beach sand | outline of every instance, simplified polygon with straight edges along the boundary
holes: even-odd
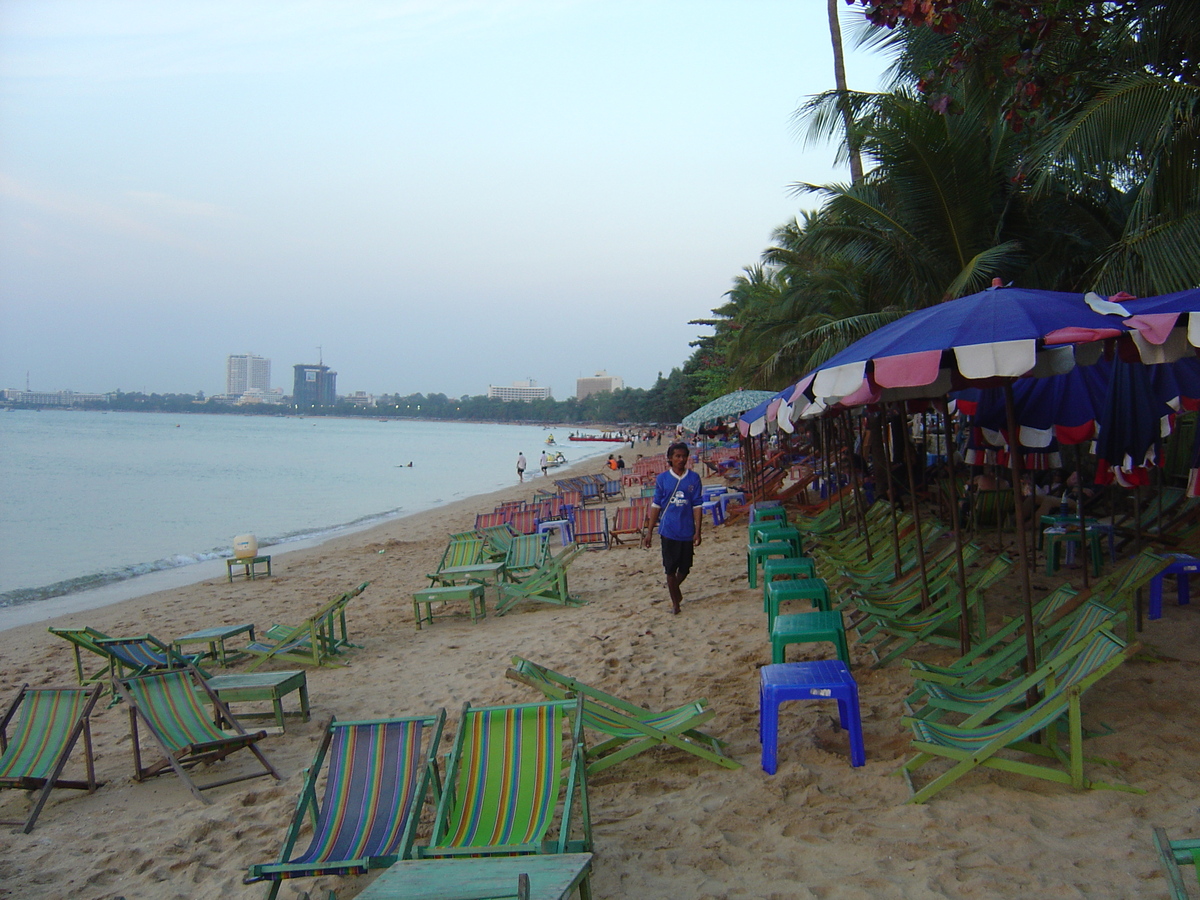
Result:
[[[511,655],[519,654],[657,710],[704,696],[717,714],[705,729],[729,741],[729,753],[745,767],[729,771],[668,747],[644,753],[589,780],[596,850],[592,891],[597,898],[814,898],[1167,897],[1152,843],[1151,825],[1164,825],[1174,837],[1200,835],[1200,748],[1194,738],[1200,690],[1191,678],[1200,668],[1196,605],[1179,607],[1168,589],[1163,619],[1149,623],[1140,637],[1150,653],[1120,668],[1085,697],[1085,725],[1105,732],[1088,741],[1090,753],[1117,761],[1115,769],[1089,763],[1088,775],[1148,792],[1081,791],[995,770],[970,774],[922,806],[909,805],[897,767],[911,752],[900,718],[910,679],[902,664],[874,671],[862,647],[851,646],[861,693],[867,765],[852,769],[834,703],[788,703],[781,712],[778,774],[762,772],[757,738],[758,668],[771,660],[760,593],[745,584],[745,523],[706,529],[680,617],[670,614],[657,551],[631,547],[584,553],[571,568],[571,589],[589,605],[570,609],[524,603],[504,617],[444,619],[415,632],[410,595],[436,567],[449,532],[464,530],[500,499],[528,497],[536,482],[450,505],[276,559],[274,577],[230,584],[220,578],[0,632],[0,696],[7,702],[21,685],[66,686],[75,683],[71,648],[45,626],[92,626],[112,635],[150,633],[166,639],[215,624],[297,622],[331,595],[369,580],[370,586],[347,609],[351,638],[365,646],[350,653],[347,667],[307,670],[314,717],[260,743],[285,780],[264,778],[213,789],[203,805],[171,774],[139,784],[133,780],[127,709],[100,705],[92,720],[98,777],[106,783],[96,793],[56,790],[30,836],[0,829],[0,897],[163,900],[265,896],[267,886],[241,884],[249,864],[274,860],[328,715],[346,719],[448,711],[445,750],[456,730],[461,705],[535,700],[537,695],[503,677]],[[342,900],[357,895],[376,875],[285,881],[281,898],[335,889]],[[1011,574],[992,602],[994,614],[1017,610],[1018,578]],[[28,794],[0,791],[0,818],[24,817]],[[832,652],[819,644],[790,648],[789,660],[822,658]],[[237,756],[216,765],[233,773],[247,764]],[[1038,594],[1057,581],[1034,574]],[[918,655],[945,661],[950,654],[925,650]],[[596,472],[600,459],[580,466]]]

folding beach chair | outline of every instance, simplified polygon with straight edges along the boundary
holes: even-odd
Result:
[[[666,744],[729,769],[741,768],[741,764],[724,754],[725,742],[696,729],[716,715],[703,698],[660,713],[650,711],[516,655],[505,675],[510,679],[533,687],[551,700],[563,700],[575,696],[583,697],[584,727],[606,736],[605,740],[587,750],[587,772],[589,776],[653,747]]]
[[[1166,873],[1172,900],[1189,900],[1189,894],[1180,867],[1182,865],[1191,865],[1200,880],[1200,839],[1191,838],[1172,841],[1162,827],[1154,827],[1153,834],[1155,847]]]
[[[200,791],[265,775],[280,779],[280,775],[255,744],[267,735],[265,731],[248,733],[192,665],[185,670],[173,670],[114,680],[114,688],[129,703],[132,751],[134,759],[135,778],[138,782],[171,770],[181,778],[195,797],[205,803],[210,802]],[[216,762],[243,748],[249,749],[263,769],[199,785],[189,775],[187,770],[199,764]],[[138,725],[140,719],[164,756],[159,762],[143,768]],[[217,718],[230,726],[226,731],[219,730],[200,705],[200,697],[206,697],[218,712]]]
[[[619,545],[628,543],[636,545],[640,543],[644,534],[646,515],[646,509],[632,506],[631,507],[618,507],[615,511],[615,519],[609,531],[610,536],[613,542]]]
[[[72,644],[76,671],[80,685],[86,685],[129,674],[138,675],[151,671],[196,665],[204,654],[181,654],[151,634],[122,638],[114,638],[89,627],[74,629],[49,627],[49,632],[65,639]],[[94,672],[85,672],[81,650],[88,651],[104,659],[104,668]],[[209,674],[200,668],[201,674],[207,678]]]
[[[334,596],[312,616],[297,626],[276,624],[267,629],[262,639],[252,642],[245,648],[245,652],[259,657],[247,671],[253,672],[268,661],[288,662],[319,666],[342,666],[338,658],[346,649],[362,647],[349,641],[346,620],[346,608],[350,600],[358,596],[369,586],[370,582],[364,582],[354,589]]]
[[[919,752],[900,768],[912,790],[912,773],[937,757],[952,761],[951,768],[912,794],[909,802],[923,802],[976,768],[983,766],[1081,788],[1112,789],[1144,794],[1142,789],[1085,779],[1081,703],[1083,693],[1140,649],[1140,644],[1127,645],[1104,628],[1093,635],[1087,645],[1062,673],[1057,673],[1042,699],[1025,709],[1010,715],[996,716],[994,712],[1010,705],[1006,697],[997,699],[985,709],[955,726],[906,716],[901,722],[913,729],[913,747]],[[1061,717],[1067,715],[1067,749],[1060,748],[1055,741]],[[1013,752],[1045,758],[1047,765],[1001,755]],[[1027,687],[1023,680],[1013,685],[1012,692],[1019,696]],[[1044,732],[1042,742],[1030,740],[1038,732]]]
[[[512,513],[510,517],[509,523],[513,530],[522,535],[530,535],[535,533],[537,529],[538,519],[538,509],[523,509]]]
[[[581,551],[577,545],[571,544],[556,557],[547,557],[542,565],[527,578],[522,581],[499,584],[499,599],[496,606],[496,615],[503,615],[516,603],[524,599],[536,600],[561,606],[585,606],[585,601],[571,595],[568,588],[567,569],[570,564]]]
[[[464,704],[458,736],[449,761],[444,789],[437,807],[430,844],[416,850],[422,858],[590,852],[592,845],[590,815],[587,797],[581,699],[574,700],[477,708]],[[564,742],[564,730],[569,731],[569,740]]]
[[[544,565],[549,556],[548,545],[548,534],[537,534],[523,535],[514,539],[510,547],[504,563],[504,571],[509,578],[519,580],[531,574]]]
[[[574,541],[577,545],[592,548],[598,545],[608,550],[610,546],[610,538],[606,510],[601,507],[591,509],[579,509],[575,511],[575,519],[573,527],[573,535]]]
[[[307,774],[277,862],[252,865],[244,882],[273,881],[268,898],[274,900],[284,879],[334,874],[339,875],[363,874],[372,869],[388,867],[398,860],[410,858],[422,810],[431,796],[435,799],[441,795],[436,756],[445,719],[445,709],[432,716],[341,722],[331,720]],[[307,849],[297,853],[295,848],[304,824],[311,819],[312,831]],[[323,767],[326,771],[323,799],[318,803],[317,786]]]
[[[25,684],[0,720],[0,787],[38,792],[32,808],[25,820],[0,820],[0,824],[21,826],[24,833],[31,832],[53,788],[60,787],[93,791],[100,785],[95,778],[89,716],[102,692],[102,686],[97,684],[86,690],[70,688],[30,688]],[[86,781],[68,780],[61,777],[75,744],[82,734],[84,743]],[[10,736],[8,729],[18,711],[21,715]]]

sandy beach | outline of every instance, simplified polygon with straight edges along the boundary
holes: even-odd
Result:
[[[346,719],[447,711],[446,750],[455,732],[461,704],[532,701],[537,695],[503,677],[510,657],[517,653],[650,708],[663,708],[704,696],[717,713],[707,730],[724,739],[743,768],[729,771],[670,748],[646,752],[589,780],[596,857],[592,888],[597,898],[814,898],[1167,897],[1149,829],[1161,824],[1175,837],[1200,835],[1200,750],[1193,738],[1200,701],[1197,605],[1180,606],[1168,587],[1162,619],[1145,624],[1145,652],[1100,683],[1085,699],[1085,725],[1096,732],[1087,752],[1116,762],[1114,768],[1088,763],[1089,775],[1148,792],[1081,791],[995,770],[970,774],[922,806],[905,804],[909,792],[895,769],[911,752],[900,718],[911,680],[902,664],[874,671],[862,647],[850,646],[861,695],[867,764],[852,769],[834,703],[788,703],[781,712],[778,773],[762,772],[757,738],[758,668],[771,661],[760,592],[745,583],[745,522],[705,530],[680,617],[670,615],[657,548],[623,547],[583,554],[571,568],[571,586],[588,605],[571,609],[523,603],[505,617],[439,619],[419,632],[413,628],[411,594],[436,567],[449,533],[464,530],[500,500],[529,497],[537,484],[510,487],[276,558],[273,577],[227,584],[225,576],[0,632],[0,695],[6,704],[21,685],[68,686],[76,681],[70,646],[45,626],[90,626],[113,635],[152,633],[165,640],[217,624],[297,622],[332,595],[369,580],[371,586],[348,607],[349,636],[364,647],[349,654],[347,667],[307,670],[313,717],[307,724],[295,719],[260,744],[285,780],[256,779],[207,791],[211,805],[198,803],[174,775],[134,782],[126,708],[99,706],[92,720],[98,777],[105,783],[96,793],[56,790],[30,836],[0,828],[0,898],[76,898],[86,900],[263,897],[266,886],[241,884],[248,865],[275,859],[301,783],[330,714]],[[286,881],[281,898],[335,889],[342,900],[358,895],[376,875]],[[1018,611],[1018,577],[1012,573],[988,599],[992,619]],[[28,794],[0,791],[0,819],[25,815]],[[790,648],[789,660],[823,658],[832,652],[822,644]],[[1062,581],[1032,574],[1038,597]],[[920,657],[945,662],[951,653],[925,648]],[[599,471],[603,460],[589,460],[577,470]],[[236,757],[218,764],[234,771],[245,763]],[[639,446],[628,458],[660,448]]]

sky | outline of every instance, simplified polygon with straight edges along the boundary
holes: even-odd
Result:
[[[758,262],[774,231],[816,201],[792,196],[789,185],[848,181],[833,144],[810,144],[798,130],[793,113],[809,97],[834,86],[825,0],[0,0],[0,387],[82,391],[223,392],[226,355],[249,352],[272,359],[272,384],[291,394],[292,365],[322,361],[338,372],[338,392],[485,394],[489,385],[532,379],[562,400],[574,394],[575,379],[603,370],[640,389],[687,360],[691,341],[710,331],[687,320],[708,317],[745,267]],[[878,90],[887,59],[852,47],[855,10],[840,3],[850,87]]]

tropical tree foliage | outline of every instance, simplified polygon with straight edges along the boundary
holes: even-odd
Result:
[[[816,200],[819,206],[778,229],[761,262],[736,277],[726,304],[715,311],[713,338],[696,349],[721,351],[708,386],[713,395],[737,387],[782,387],[860,336],[913,309],[978,291],[994,280],[1047,289],[1154,294],[1200,285],[1200,103],[1200,4],[1189,0],[1049,0],[1037,4],[1012,0],[851,0],[877,25],[864,40],[895,58],[893,89],[873,94],[836,90],[814,98],[797,113],[810,136],[861,150],[870,170],[853,184],[795,184],[796,196]]]

